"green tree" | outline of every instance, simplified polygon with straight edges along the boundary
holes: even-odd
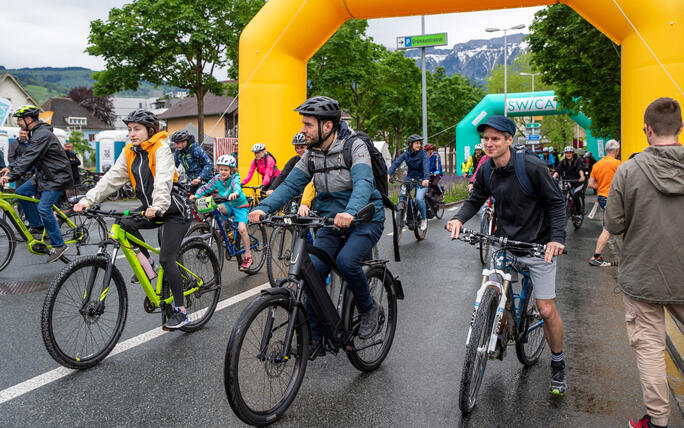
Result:
[[[338,30],[321,48],[308,63],[307,72],[309,83],[308,91],[309,96],[324,95],[329,96],[337,100],[343,108],[349,108],[354,128],[361,129],[365,126],[365,122],[375,108],[373,93],[375,89],[375,79],[378,72],[378,61],[387,54],[386,48],[373,42],[373,38],[366,35],[368,24],[366,20],[348,20]]]
[[[120,8],[112,8],[106,21],[98,19],[91,22],[87,53],[105,58],[106,70],[92,74],[97,81],[94,87],[96,95],[112,94],[124,90],[137,90],[140,81],[145,80],[157,85],[167,84],[191,91],[197,99],[199,141],[203,141],[204,129],[204,97],[207,91],[222,96],[224,87],[212,74],[220,68],[229,67],[229,76],[237,77],[239,36],[246,25],[264,4],[264,0],[199,0],[189,1],[167,0],[137,0]]]
[[[574,132],[575,122],[566,115],[558,115],[554,116],[546,116],[542,122],[540,134],[549,140],[550,143],[545,145],[547,146],[552,145],[557,153],[561,153],[564,147],[571,144],[574,137]]]
[[[527,39],[530,45],[533,64],[543,73],[542,80],[554,87],[558,100],[563,107],[574,112],[581,111],[592,120],[591,132],[597,137],[620,136],[620,49],[599,31],[569,7],[561,4],[554,4],[536,13],[533,23],[530,27],[531,32]]]
[[[508,70],[507,93],[527,92],[531,92],[531,76],[526,76],[520,75],[521,72],[530,73],[538,73],[539,71],[535,68],[531,62],[532,56],[528,53],[517,56],[513,63],[509,65]],[[486,79],[488,93],[495,94],[504,92],[504,70],[503,63],[494,67],[489,75]],[[552,87],[541,80],[539,76],[535,76],[535,91],[544,91],[553,89]]]
[[[84,139],[84,135],[83,132],[76,130],[72,130],[67,141],[72,144],[75,152],[83,157],[84,162],[91,166],[93,162],[92,160],[95,149],[91,147],[88,141]]]

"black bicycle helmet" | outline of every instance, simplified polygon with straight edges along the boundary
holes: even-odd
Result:
[[[171,137],[171,141],[174,143],[180,143],[186,141],[190,142],[191,144],[194,140],[194,136],[187,131],[186,130],[182,130],[174,133]]]
[[[31,105],[25,105],[18,108],[13,115],[13,116],[17,118],[30,117],[35,119],[39,118],[40,110],[38,107]]]
[[[423,139],[423,137],[419,135],[415,134],[411,134],[408,138],[407,140],[408,144],[410,144],[417,141],[422,141]]]
[[[151,112],[147,110],[141,109],[136,109],[128,114],[126,118],[121,120],[126,124],[131,123],[139,123],[149,128],[154,129],[155,133],[159,131],[159,122],[156,116]]]
[[[295,134],[292,140],[292,144],[295,145],[304,145],[306,144],[306,140],[304,134],[302,133],[299,133]]]
[[[307,100],[295,109],[293,110],[298,112],[302,115],[306,115],[313,116],[320,119],[327,119],[332,121],[336,125],[340,122],[341,114],[339,103],[335,100],[325,96],[316,96]]]

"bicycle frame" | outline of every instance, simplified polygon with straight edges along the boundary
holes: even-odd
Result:
[[[236,245],[232,244],[237,239],[242,239],[237,226],[232,220],[226,218],[226,222],[230,225],[233,232],[233,242],[229,239],[223,220],[223,214],[217,209],[211,212],[212,218],[209,222],[210,228],[212,231],[217,227],[218,227],[226,249],[228,250],[231,257],[245,253],[245,249],[236,250]],[[258,238],[248,233],[250,240],[255,239],[258,243]],[[213,239],[213,231],[211,236],[209,237],[211,246],[211,239]],[[250,245],[250,251],[252,248]]]

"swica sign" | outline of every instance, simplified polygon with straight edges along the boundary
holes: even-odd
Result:
[[[508,98],[506,109],[508,113],[542,112],[543,111],[556,111],[558,108],[558,104],[554,96],[543,96],[541,97],[513,98]]]

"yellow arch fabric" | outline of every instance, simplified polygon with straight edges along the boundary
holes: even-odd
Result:
[[[556,1],[550,0],[270,0],[244,30],[240,40],[240,62],[239,79],[241,90],[239,98],[240,165],[243,176],[252,159],[251,146],[260,141],[282,162],[293,156],[291,138],[301,127],[299,115],[291,110],[306,99],[306,63],[346,20],[445,13],[546,5]],[[615,42],[622,45],[622,149],[624,158],[643,149],[647,144],[642,132],[644,111],[648,104],[658,97],[669,96],[684,104],[684,97],[622,14],[618,4],[676,82],[684,88],[684,3],[680,0],[568,0],[564,1]]]

